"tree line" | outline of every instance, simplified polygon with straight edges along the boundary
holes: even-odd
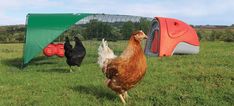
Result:
[[[138,30],[143,30],[146,34],[149,29],[150,23],[150,21],[144,18],[143,18],[138,22],[130,22],[132,21],[124,22],[117,22],[113,23],[103,22],[96,20],[90,20],[90,22],[86,24],[82,25],[75,25],[70,28],[63,33],[55,40],[56,42],[60,41],[64,41],[65,36],[71,37],[74,36],[78,36],[80,39],[85,40],[100,40],[103,38],[104,38],[111,41],[123,40],[127,40],[133,31]],[[0,27],[0,43],[20,42],[23,42],[26,29],[23,25],[19,26],[8,26]]]
[[[219,29],[207,30],[201,29],[197,30],[197,33],[200,40],[213,41],[221,41],[230,42],[234,42],[234,30],[229,28],[225,28],[227,29]]]
[[[71,37],[74,36],[78,36],[80,39],[85,40],[100,40],[104,38],[110,41],[125,40],[129,39],[130,36],[133,31],[138,30],[142,30],[146,33],[148,32],[150,25],[150,21],[144,18],[143,18],[138,22],[130,22],[132,21],[124,22],[117,22],[113,23],[103,22],[96,20],[90,20],[90,22],[86,24],[80,25],[75,25],[70,28],[59,36],[55,41],[57,42],[62,41],[64,41],[65,36]],[[213,41],[219,41],[234,42],[234,31],[233,27],[227,27],[229,28],[217,29],[207,29],[197,28],[196,30],[200,40]],[[0,43],[23,42],[24,42],[24,37],[26,29],[24,25],[16,25],[14,26],[0,26]]]
[[[18,25],[16,26],[4,26],[0,27],[0,43],[4,43],[17,42],[23,42],[24,38],[25,30],[25,26],[23,25]]]
[[[84,40],[100,40],[103,38],[104,38],[110,41],[125,40],[129,39],[130,36],[132,32],[138,30],[143,30],[146,34],[149,29],[150,23],[150,21],[143,18],[138,22],[130,22],[132,21],[124,22],[114,22],[116,23],[101,22],[97,20],[89,20],[91,21],[87,24],[83,25],[78,25],[74,26],[65,32],[64,32],[63,36],[74,36],[74,35],[79,37]],[[63,38],[65,37],[61,37]]]

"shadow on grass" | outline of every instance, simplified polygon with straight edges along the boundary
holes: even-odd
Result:
[[[11,67],[15,67],[19,69],[22,69],[23,68],[23,64],[21,63],[23,63],[23,59],[21,58],[15,58],[13,59],[8,59],[2,60],[2,63],[6,65]],[[37,65],[52,64],[57,64],[54,62],[48,61],[48,57],[42,56],[41,56],[34,58],[29,64]]]
[[[79,86],[71,87],[72,90],[80,93],[93,95],[94,96],[98,99],[107,99],[112,101],[117,98],[117,96],[110,92],[107,92],[109,91],[105,88],[101,86],[87,85],[88,86],[81,85],[77,85]]]
[[[22,59],[20,58],[17,58],[13,59],[8,59],[2,60],[2,63],[7,66],[11,67],[15,67],[19,69],[23,68],[22,67]]]
[[[40,72],[47,72],[50,73],[48,72],[54,73],[52,72],[61,73],[71,73],[69,68],[52,68],[52,69],[38,70],[35,71]]]
[[[26,69],[27,65],[31,66],[33,66],[31,67],[36,66],[36,68],[34,68],[35,71],[40,72],[49,72],[66,73],[70,73],[70,69],[68,65],[66,65],[68,67],[62,67],[58,65],[62,65],[57,63],[65,62],[65,64],[67,63],[61,59],[58,59],[58,57],[52,57],[38,56],[40,57],[33,58],[30,62],[30,63],[23,67],[22,62],[23,64],[23,60],[22,58],[18,58],[8,59],[1,60],[2,64],[3,64],[9,67],[13,67],[17,68],[21,70]],[[81,63],[84,64],[91,64],[91,62],[89,61],[87,62],[86,60],[86,63]],[[74,70],[72,71],[78,71],[76,70],[72,69]],[[44,68],[39,68],[42,67]]]

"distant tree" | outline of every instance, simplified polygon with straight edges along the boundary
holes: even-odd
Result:
[[[223,35],[223,31],[217,30],[212,30],[211,34],[209,35],[207,40],[211,41],[220,40],[221,35]]]
[[[112,28],[113,30],[112,26],[107,23],[101,22],[100,22],[97,28],[98,30],[98,32],[97,39],[100,40],[103,38],[107,39],[108,40],[112,40],[114,35],[112,33]]]
[[[226,29],[222,36],[219,38],[223,41],[230,42],[234,42],[234,31],[230,30],[231,29]]]
[[[14,26],[8,26],[6,30],[6,34],[7,38],[6,36],[6,42],[15,42],[15,38],[14,35],[16,31]]]
[[[23,32],[18,32],[14,34],[14,41],[11,42],[23,42],[24,41],[24,37],[25,33]]]
[[[91,39],[96,38],[98,34],[98,29],[99,31],[98,26],[99,28],[99,22],[96,20],[90,20],[90,21],[87,25],[87,27],[84,34],[86,39]]]
[[[118,27],[112,27],[112,31],[110,32],[113,34],[113,38],[116,39],[114,40],[121,39],[121,35],[120,30]]]
[[[7,33],[5,31],[1,31],[0,34],[0,42],[7,42],[5,41],[9,38],[7,38]]]
[[[112,40],[116,39],[114,34],[112,33],[113,25],[112,27],[109,23],[105,22],[101,22],[96,20],[91,20],[87,25],[87,27],[83,33],[85,39],[90,39],[97,38],[98,40],[102,40],[100,39],[104,38],[108,40]]]
[[[202,34],[200,30],[198,30],[197,33],[199,40],[203,39],[202,38]]]
[[[121,39],[125,39],[125,40],[130,38],[131,33],[134,31],[134,26],[133,22],[129,21],[125,23],[124,24],[122,27],[120,32],[121,32],[123,38]]]
[[[141,18],[139,24],[138,28],[134,28],[137,30],[143,30],[146,34],[149,30],[150,24],[150,21],[145,18]]]

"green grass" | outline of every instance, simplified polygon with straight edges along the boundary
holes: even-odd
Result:
[[[75,71],[74,73],[69,73],[69,68],[65,62],[65,58],[52,57],[48,58],[41,55],[34,59],[27,67],[22,70],[20,69],[23,44],[0,44],[0,57],[1,61],[0,66],[0,106],[13,105],[39,105],[44,106],[49,105],[53,105],[96,106],[107,105],[111,106],[116,105],[123,105],[115,93],[105,86],[104,81],[104,76],[96,63],[97,59],[97,49],[100,42],[94,41],[86,41],[85,44],[88,53],[80,69],[73,67]],[[197,55],[177,55],[170,57],[166,57],[161,61],[156,57],[147,57],[147,61],[148,67],[147,72],[143,80],[134,88],[129,91],[130,98],[127,105],[134,106],[169,105],[217,105],[221,106],[230,105],[234,105],[234,43],[216,42],[201,42],[201,52]],[[111,48],[113,48],[119,55],[126,45],[126,41],[110,43]]]

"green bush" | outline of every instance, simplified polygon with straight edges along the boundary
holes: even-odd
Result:
[[[202,40],[203,36],[202,38],[202,33],[199,29],[199,31],[197,31],[197,33],[199,40]]]
[[[220,40],[227,42],[234,42],[234,31],[233,31],[229,29],[225,30],[225,31],[220,38]]]
[[[212,31],[201,29],[199,29],[196,31],[198,36],[199,40],[212,41],[213,39],[211,36]]]
[[[212,30],[211,34],[206,37],[206,40],[211,41],[221,40],[220,39],[220,37],[225,33],[223,31],[217,30]]]

